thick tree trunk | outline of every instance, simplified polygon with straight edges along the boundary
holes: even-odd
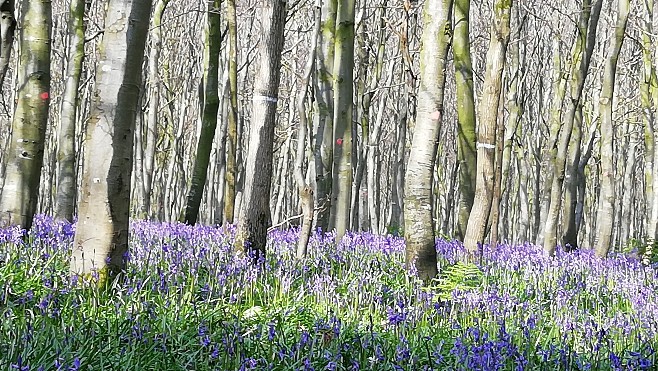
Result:
[[[436,159],[440,129],[443,121],[446,60],[450,41],[450,11],[453,0],[426,0],[423,19],[431,21],[425,23],[422,35],[422,47],[420,53],[420,86],[418,94],[418,111],[405,179],[404,202],[406,254],[405,258],[407,269],[415,269],[419,278],[427,281],[437,275],[437,260],[435,244],[435,225],[433,218],[432,182]]]
[[[6,170],[0,200],[0,226],[17,225],[25,229],[30,229],[36,211],[44,153],[50,96],[50,83],[51,79],[50,68],[52,14],[51,2],[47,0],[29,1],[25,0],[22,5],[23,12],[20,19],[22,30],[19,38],[18,75],[18,101],[12,122],[11,139],[8,150]]]
[[[196,224],[207,177],[208,166],[217,123],[217,115],[219,108],[219,95],[218,91],[219,77],[219,61],[221,24],[220,23],[220,0],[208,0],[207,25],[204,77],[204,92],[201,130],[199,135],[191,185],[187,197],[187,204],[185,209],[184,222],[191,225]]]
[[[353,94],[354,42],[355,0],[339,0],[336,15],[336,22],[333,89],[334,95],[334,109],[333,114],[334,136],[333,168],[331,198],[331,215],[329,228],[336,230],[336,241],[340,240],[349,228],[350,216],[350,208],[352,184],[352,148]]]
[[[618,13],[614,31],[614,36],[606,60],[599,102],[601,118],[600,130],[601,134],[600,148],[601,158],[601,191],[597,216],[597,226],[595,252],[598,257],[606,257],[611,247],[614,213],[615,190],[614,143],[614,134],[612,104],[616,75],[617,62],[624,39],[630,8],[630,0],[618,0]]]
[[[57,189],[55,207],[55,217],[59,220],[73,221],[77,189],[76,174],[77,162],[75,148],[78,100],[78,91],[84,57],[84,43],[85,25],[84,21],[85,5],[85,0],[73,0],[70,5],[68,31],[68,63],[64,90],[61,107],[61,123],[58,141],[57,166]]]
[[[245,192],[237,229],[235,246],[238,253],[246,254],[256,261],[265,255],[267,229],[271,223],[270,206],[270,190],[271,186],[273,145],[280,76],[281,56],[284,38],[284,27],[287,13],[286,2],[282,0],[261,0],[261,37],[258,47],[260,58],[260,65],[254,84],[253,109],[247,156],[245,163]]]
[[[455,233],[455,238],[463,240],[475,194],[476,172],[476,120],[472,65],[471,61],[469,31],[469,18],[470,0],[455,0],[454,7],[454,34],[453,49],[455,73],[457,108],[457,132],[458,136],[457,149],[457,160],[459,164],[459,194],[458,215]]]
[[[110,0],[106,9],[106,26],[100,49],[99,68],[96,73],[96,93],[87,130],[87,144],[85,149],[81,199],[79,205],[79,215],[71,260],[70,269],[73,273],[86,275],[98,269],[99,277],[98,285],[103,285],[108,275],[119,274],[125,267],[128,244],[131,176],[133,159],[133,146],[135,123],[141,80],[142,66],[151,10],[151,0]]]
[[[512,0],[497,0],[494,4],[494,16],[486,62],[486,68],[482,99],[479,109],[478,138],[477,149],[477,173],[475,197],[464,240],[464,245],[470,255],[474,255],[479,252],[478,244],[483,242],[486,232],[487,222],[490,212],[492,202],[494,177],[495,140],[502,86],[502,78],[505,67],[507,45],[509,40]]]

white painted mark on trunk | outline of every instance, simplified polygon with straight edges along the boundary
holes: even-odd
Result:
[[[100,183],[101,180],[98,178],[94,178],[93,181],[93,183],[97,184]]]
[[[476,147],[476,148],[495,149],[495,145],[493,144],[477,142]]]
[[[279,98],[267,96],[261,95],[254,95],[253,98],[254,101],[264,101],[270,103],[277,103]]]

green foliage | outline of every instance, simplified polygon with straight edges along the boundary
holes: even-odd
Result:
[[[465,263],[460,261],[455,264],[445,267],[440,273],[438,278],[436,278],[431,286],[431,290],[436,291],[439,299],[446,300],[451,299],[454,292],[459,291],[464,292],[477,289],[482,286],[484,278],[482,270],[472,263]]]

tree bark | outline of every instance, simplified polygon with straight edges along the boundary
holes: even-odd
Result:
[[[196,223],[206,181],[209,161],[217,124],[217,115],[219,108],[219,95],[218,91],[219,75],[220,33],[220,12],[221,0],[208,0],[207,27],[204,76],[204,93],[201,129],[198,140],[191,185],[187,197],[184,219],[184,223],[192,225]]]
[[[224,223],[234,223],[236,183],[236,174],[237,166],[236,162],[237,142],[238,108],[237,61],[238,39],[237,28],[237,17],[235,0],[227,0],[227,16],[229,36],[229,107],[227,124],[226,149],[226,161],[224,197]]]
[[[47,0],[31,1],[25,0],[22,5],[23,12],[20,19],[22,30],[19,38],[18,75],[18,100],[11,127],[11,139],[8,150],[6,170],[0,200],[0,227],[16,225],[29,230],[37,207],[41,170],[44,155],[50,96],[51,69],[50,65],[51,43],[52,13],[51,2]]]
[[[600,128],[601,132],[600,150],[601,156],[601,191],[597,216],[597,226],[595,252],[598,257],[606,257],[611,247],[614,212],[615,191],[614,147],[615,142],[612,112],[612,102],[614,95],[617,62],[624,38],[630,9],[630,0],[618,0],[618,12],[614,32],[614,36],[606,60],[599,102],[601,118]]]
[[[330,228],[336,230],[336,241],[341,240],[350,225],[350,208],[352,184],[352,142],[353,100],[354,90],[353,86],[355,15],[355,0],[339,0],[336,15],[336,22],[333,89],[334,95],[334,106],[333,117],[334,131],[333,135],[334,139],[332,186]]]
[[[261,37],[258,47],[260,58],[260,64],[254,84],[253,109],[247,156],[245,163],[245,181],[244,196],[237,228],[235,246],[238,253],[246,254],[256,261],[265,256],[267,229],[271,224],[270,201],[273,144],[280,76],[281,56],[284,38],[284,27],[287,13],[286,2],[281,0],[261,0]]]
[[[87,144],[85,150],[79,215],[70,266],[71,272],[86,275],[98,270],[98,284],[102,285],[108,277],[116,275],[125,269],[129,229],[130,194],[135,122],[138,106],[143,60],[151,10],[151,0],[110,0],[106,8],[105,30],[100,48],[99,67],[96,73],[96,90],[89,123],[87,129]]]
[[[470,50],[469,25],[470,0],[455,0],[454,7],[454,39],[452,47],[454,58],[457,110],[457,133],[458,137],[457,148],[457,160],[459,164],[459,192],[458,215],[455,236],[458,240],[463,240],[475,194],[476,172],[476,119],[473,80],[473,73]]]
[[[58,141],[57,163],[58,171],[57,188],[55,208],[55,217],[59,220],[73,221],[77,189],[77,181],[76,172],[77,164],[75,147],[77,119],[78,97],[78,92],[84,57],[84,46],[85,24],[84,20],[85,6],[85,0],[73,0],[70,5],[69,12],[68,37],[68,63],[64,90],[61,107],[61,123]]]
[[[334,96],[332,88],[335,48],[336,17],[337,5],[337,0],[323,0],[321,12],[321,30],[316,64],[315,103],[316,114],[314,122],[314,150],[315,193],[316,227],[326,232],[329,228],[331,204],[332,171],[333,159],[333,134]]]
[[[502,86],[502,78],[505,66],[507,45],[509,40],[512,0],[497,0],[494,4],[494,17],[491,29],[490,41],[486,59],[486,68],[482,99],[479,109],[478,138],[477,149],[477,169],[476,190],[474,202],[468,222],[464,243],[466,249],[472,257],[479,252],[478,244],[482,244],[486,233],[487,222],[492,203],[494,176],[495,140]]]
[[[435,224],[433,218],[432,181],[438,147],[440,129],[443,121],[446,62],[451,35],[451,13],[452,0],[426,0],[423,19],[432,21],[425,22],[422,36],[420,56],[420,85],[418,93],[418,111],[405,179],[404,200],[405,234],[406,247],[405,258],[407,269],[415,269],[419,278],[427,282],[437,275],[437,260],[435,244]]]
[[[315,21],[312,35],[312,39],[309,56],[304,69],[304,73],[299,94],[297,101],[297,109],[299,117],[299,131],[297,141],[294,175],[299,192],[299,197],[303,215],[301,225],[299,238],[296,250],[296,258],[301,259],[306,258],[308,251],[308,243],[311,232],[314,214],[313,193],[312,185],[307,181],[311,172],[312,154],[307,149],[307,141],[310,145],[310,138],[308,138],[308,125],[307,112],[305,104],[310,86],[310,81],[313,70],[313,65],[316,57],[317,43],[320,32],[321,23],[320,4],[321,0],[316,0]],[[305,173],[303,167],[306,159],[309,165]]]

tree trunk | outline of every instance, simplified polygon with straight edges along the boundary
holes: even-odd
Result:
[[[221,0],[208,0],[207,25],[204,77],[204,92],[201,130],[199,135],[191,185],[187,197],[187,204],[185,209],[184,222],[193,226],[197,221],[201,202],[206,181],[209,161],[217,124],[217,115],[219,108],[219,96],[218,92],[219,76],[219,62],[221,25],[220,20]]]
[[[450,41],[450,11],[453,0],[426,0],[423,19],[432,21],[425,22],[422,36],[420,56],[420,85],[418,95],[418,111],[405,179],[404,204],[406,252],[405,257],[407,269],[415,269],[419,278],[426,281],[437,275],[437,260],[435,244],[435,224],[433,220],[432,180],[437,154],[440,129],[443,121],[446,60]]]
[[[317,5],[315,13],[315,20],[309,56],[305,66],[304,73],[297,102],[297,109],[299,117],[299,131],[297,141],[294,175],[299,192],[299,197],[303,215],[301,224],[299,240],[297,244],[296,255],[297,259],[302,259],[306,257],[308,252],[308,243],[312,227],[314,213],[313,194],[313,190],[311,184],[307,181],[311,173],[312,153],[305,148],[308,141],[310,145],[310,138],[308,138],[308,125],[307,112],[305,104],[310,86],[310,80],[313,70],[313,66],[316,56],[317,43],[320,32],[321,22],[320,8],[319,5],[321,0],[316,0]],[[308,160],[308,167],[305,175],[303,167],[306,159]]]
[[[70,266],[71,272],[79,274],[89,274],[97,269],[99,274],[98,284],[102,286],[108,276],[120,273],[125,267],[128,248],[130,196],[134,132],[141,82],[142,66],[151,10],[151,0],[110,0],[106,8],[105,32],[99,50],[99,68],[96,73],[96,92],[87,131],[79,215]]]
[[[29,1],[25,0],[22,5],[23,12],[20,19],[22,30],[19,37],[18,76],[18,101],[12,122],[11,139],[8,150],[6,171],[0,199],[0,226],[17,225],[25,229],[30,229],[37,206],[40,180],[44,154],[50,97],[50,83],[51,79],[50,68],[52,14],[50,0]]]
[[[157,121],[159,110],[159,91],[160,87],[159,72],[159,65],[160,53],[162,45],[162,36],[161,25],[163,14],[168,4],[169,0],[158,0],[154,8],[151,31],[151,47],[148,60],[149,92],[149,100],[147,121],[145,129],[145,143],[143,156],[142,177],[143,200],[144,204],[139,206],[141,206],[142,214],[144,218],[150,219],[152,215],[151,204],[151,199],[153,191],[153,183],[155,156],[155,149],[157,134]],[[142,135],[142,133],[137,133],[137,135]]]
[[[578,24],[578,32],[576,42],[572,51],[571,79],[569,89],[569,98],[566,103],[567,107],[563,125],[560,131],[551,189],[551,198],[544,231],[544,250],[550,255],[554,254],[557,244],[557,228],[559,217],[559,213],[562,207],[562,187],[565,180],[565,175],[569,175],[567,182],[567,188],[571,181],[575,181],[575,173],[566,170],[569,146],[573,146],[574,157],[580,156],[576,147],[580,147],[580,128],[573,129],[575,125],[580,125],[582,120],[577,120],[577,112],[580,106],[580,101],[592,54],[594,47],[596,32],[602,0],[598,0],[595,4],[591,4],[590,0],[584,0]],[[577,245],[577,231],[571,231],[571,235],[566,235],[569,245],[574,249]],[[572,141],[572,133],[575,129],[576,135]],[[565,199],[565,205],[570,208],[572,204],[567,204]]]
[[[486,59],[486,68],[482,99],[479,109],[478,138],[477,149],[477,169],[476,190],[474,202],[469,219],[464,241],[464,245],[470,255],[475,255],[479,250],[478,244],[483,242],[486,232],[487,222],[490,212],[492,202],[494,177],[495,140],[502,85],[502,78],[505,66],[507,45],[509,40],[510,28],[510,17],[512,4],[512,0],[497,0],[494,4],[494,17],[492,26],[489,46]]]
[[[56,219],[72,222],[74,213],[77,188],[76,168],[77,164],[75,148],[78,100],[78,92],[84,57],[84,43],[85,25],[84,21],[85,5],[85,0],[73,0],[70,5],[69,13],[68,38],[69,49],[68,54],[68,62],[64,92],[62,97],[61,114],[61,123],[58,141],[57,166],[58,174],[55,213]]]
[[[624,39],[630,8],[630,0],[618,0],[618,13],[614,31],[614,36],[606,60],[599,102],[601,119],[600,129],[601,133],[600,149],[601,157],[601,191],[597,216],[597,226],[595,252],[598,257],[606,257],[611,246],[614,214],[615,188],[614,177],[614,134],[612,104],[616,75],[617,62]]]
[[[273,145],[280,76],[281,56],[284,39],[284,27],[287,13],[286,2],[281,0],[261,0],[261,37],[258,47],[260,58],[260,67],[256,75],[254,86],[253,109],[247,156],[245,163],[245,183],[244,196],[237,228],[235,247],[238,252],[248,255],[256,261],[265,255],[267,228],[271,224],[270,205],[270,190],[271,186]]]
[[[16,21],[14,17],[15,7],[15,0],[1,0],[0,3],[0,92],[2,92],[4,80],[8,69],[11,53],[16,25]]]
[[[237,168],[236,163],[237,139],[238,110],[237,61],[237,52],[238,48],[237,37],[237,18],[235,0],[227,0],[227,15],[229,35],[229,104],[227,133],[226,140],[226,164],[225,177],[224,200],[224,223],[234,223],[236,183],[236,172]]]
[[[333,156],[333,135],[334,95],[332,89],[334,62],[337,0],[322,0],[321,29],[316,65],[315,108],[317,113],[314,122],[314,150],[315,193],[316,227],[328,232],[330,218]]]
[[[473,80],[473,73],[470,50],[469,27],[469,18],[470,0],[455,0],[454,7],[454,37],[453,46],[457,107],[457,133],[458,137],[457,148],[457,160],[459,164],[459,198],[457,223],[455,233],[455,238],[463,240],[475,194],[476,172],[476,119]]]
[[[336,21],[333,89],[334,95],[334,109],[333,113],[334,135],[333,168],[332,181],[331,216],[329,228],[336,230],[336,240],[339,241],[344,235],[349,227],[350,217],[350,208],[352,184],[352,133],[354,45],[355,0],[339,0],[336,15]]]

